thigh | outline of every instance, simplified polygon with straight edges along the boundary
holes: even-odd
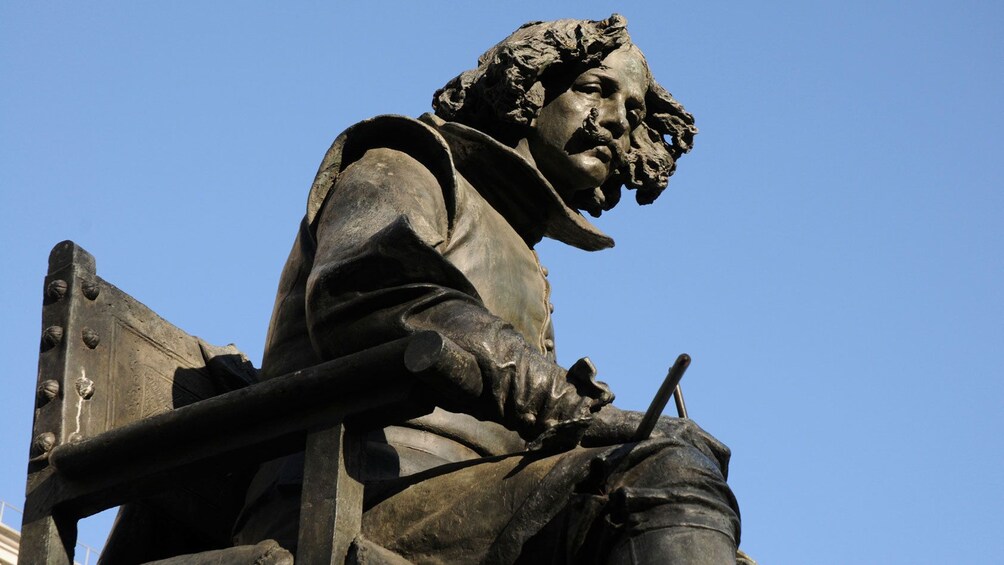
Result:
[[[524,455],[487,459],[455,469],[439,469],[418,477],[407,486],[398,490],[367,509],[363,517],[363,534],[369,539],[416,563],[510,563],[517,557],[525,541],[538,532],[566,505],[577,484],[588,472],[589,450],[580,450],[546,457]]]

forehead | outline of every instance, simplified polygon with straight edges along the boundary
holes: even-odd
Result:
[[[591,69],[582,74],[593,73],[607,78],[616,81],[620,88],[637,97],[644,98],[652,79],[648,66],[640,50],[630,45],[618,49],[606,56],[598,67]]]

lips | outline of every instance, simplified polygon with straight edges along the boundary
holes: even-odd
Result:
[[[599,145],[601,146],[594,147],[591,151],[596,157],[605,163],[609,163],[613,157],[613,152],[608,146],[604,145]]]

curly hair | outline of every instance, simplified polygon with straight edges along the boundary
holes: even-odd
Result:
[[[624,16],[615,14],[604,20],[564,20],[528,23],[480,56],[477,68],[466,71],[451,80],[433,95],[433,106],[438,117],[473,127],[511,145],[524,136],[546,100],[544,78],[572,71],[578,73],[599,65],[605,57],[617,49],[631,45]],[[693,116],[666,90],[651,78],[646,95],[647,116],[631,133],[631,148],[614,174],[596,193],[572,204],[597,216],[604,210],[610,210],[619,200],[622,185],[637,190],[636,199],[639,204],[648,204],[654,201],[666,187],[680,156],[690,151],[697,131]],[[587,118],[586,128],[595,127]]]

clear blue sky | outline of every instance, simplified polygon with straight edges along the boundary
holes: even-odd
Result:
[[[0,7],[0,284],[0,342],[4,392],[0,397],[0,498],[21,506],[35,381],[42,277],[50,247],[71,238],[96,255],[100,274],[185,330],[217,343],[235,342],[259,362],[277,278],[303,210],[308,186],[329,142],[350,123],[379,113],[421,114],[438,86],[474,63],[478,54],[527,20],[624,14],[654,73],[695,114],[701,133],[659,202],[641,209],[629,198],[600,222],[618,247],[594,255],[546,242],[539,251],[553,274],[558,350],[564,365],[589,354],[626,408],[644,409],[674,356],[686,350],[695,360],[683,383],[692,416],[733,449],[731,482],[743,508],[743,546],[764,564],[985,563],[1004,555],[1004,201],[1004,111],[1004,8],[994,2],[575,3],[538,1],[495,3],[430,2],[310,3],[3,3]],[[82,533],[83,542],[100,546],[106,518]]]

